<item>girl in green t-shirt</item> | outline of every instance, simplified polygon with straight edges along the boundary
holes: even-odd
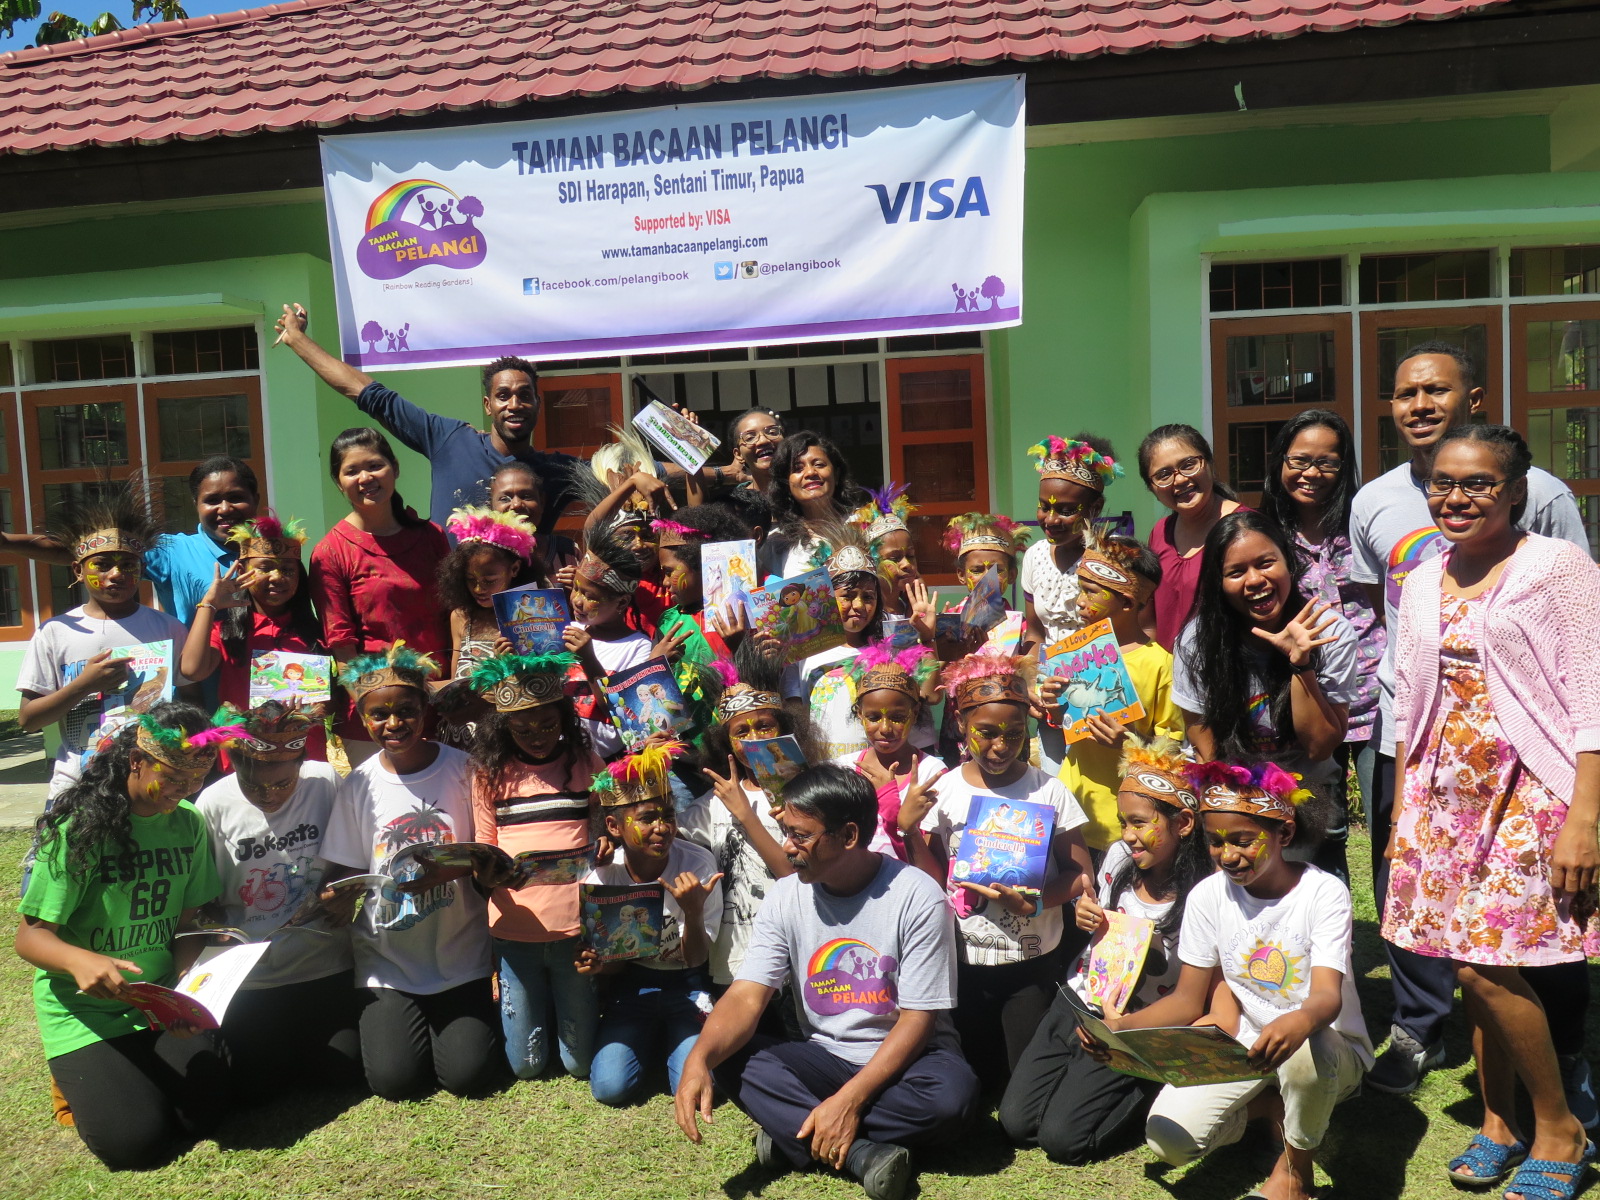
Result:
[[[53,1080],[85,1145],[112,1170],[148,1167],[162,1162],[177,1145],[214,1123],[226,1101],[226,1068],[211,1035],[184,1026],[158,1031],[141,1009],[132,1006],[132,982],[171,984],[182,965],[174,959],[173,939],[220,890],[203,818],[187,799],[198,791],[215,760],[220,737],[200,710],[186,703],[161,703],[117,732],[84,766],[82,776],[38,821],[39,848],[20,908],[16,953],[37,968],[33,985],[36,1015]]]

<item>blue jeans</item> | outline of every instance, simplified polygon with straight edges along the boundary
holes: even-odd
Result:
[[[594,1100],[614,1107],[629,1104],[640,1097],[647,1069],[661,1058],[664,1048],[669,1092],[676,1091],[683,1066],[697,1038],[710,1005],[706,976],[698,970],[664,971],[630,965],[614,982],[600,1021],[599,1042],[589,1075]]]
[[[580,939],[575,937],[552,942],[523,942],[494,939],[494,946],[499,966],[500,1009],[507,1057],[512,1070],[519,1079],[533,1079],[542,1074],[549,1061],[550,1033],[547,1023],[553,1003],[556,1039],[563,1066],[570,1075],[584,1079],[590,1070],[600,1016],[595,980],[576,972],[575,955]]]

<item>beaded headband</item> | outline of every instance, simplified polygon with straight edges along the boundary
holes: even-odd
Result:
[[[1296,807],[1312,796],[1310,790],[1300,786],[1300,777],[1270,762],[1254,764],[1248,767],[1215,762],[1188,764],[1186,773],[1193,784],[1201,789],[1201,812],[1238,812],[1246,815],[1283,821],[1295,819]]]
[[[631,595],[635,589],[626,582],[620,574],[602,559],[587,549],[576,569],[576,576],[613,595],[624,596]]]
[[[563,684],[567,671],[579,661],[569,652],[539,656],[500,655],[483,660],[469,676],[469,685],[493,704],[498,713],[510,713],[556,703],[564,698]]]
[[[782,700],[776,693],[757,689],[746,683],[736,682],[725,689],[718,700],[715,709],[715,719],[718,724],[727,724],[740,715],[760,710],[784,711]]]
[[[339,682],[357,701],[368,692],[384,687],[403,686],[426,692],[426,680],[438,673],[438,664],[434,659],[406,648],[403,641],[397,641],[386,651],[363,655],[351,661],[340,673]]]
[[[73,547],[73,562],[79,562],[94,555],[119,552],[142,556],[146,549],[145,541],[115,526],[94,531],[77,540]]]
[[[1029,684],[1037,663],[1032,657],[1015,658],[995,651],[984,650],[961,659],[945,668],[943,678],[947,690],[953,695],[957,711],[962,712],[993,702],[1011,702],[1027,707],[1030,703]]]
[[[1036,469],[1042,478],[1060,478],[1102,493],[1112,480],[1124,474],[1123,468],[1108,456],[1102,455],[1086,442],[1051,436],[1028,448],[1027,453],[1036,459]]]
[[[498,512],[483,506],[464,506],[453,511],[446,522],[447,531],[455,536],[458,544],[477,542],[502,548],[526,561],[531,559],[536,547],[536,531],[522,514],[511,512]]]
[[[225,723],[240,731],[227,747],[233,755],[261,762],[290,761],[304,757],[308,738],[319,723],[310,713],[286,706],[276,701],[268,701],[247,712],[241,712],[231,703],[224,703],[213,718],[214,722]]]
[[[611,808],[626,806],[647,800],[669,798],[671,790],[669,769],[672,761],[686,752],[687,746],[678,740],[664,743],[653,743],[623,757],[596,775],[591,785],[591,791],[597,796],[602,807]]]
[[[280,522],[274,513],[260,515],[256,520],[235,525],[230,532],[227,540],[236,545],[240,558],[264,558],[301,557],[303,543],[308,539],[303,522],[292,518],[286,523]]]
[[[1130,733],[1128,746],[1122,757],[1123,779],[1119,790],[1128,791],[1165,804],[1178,806],[1192,812],[1198,812],[1200,805],[1199,794],[1186,769],[1189,765],[1178,752],[1181,743],[1173,739],[1156,739],[1147,745],[1137,744]]]
[[[951,518],[943,542],[959,564],[966,554],[975,550],[995,550],[1008,555],[1014,555],[1025,549],[1028,533],[1008,516],[977,513],[967,513]]]

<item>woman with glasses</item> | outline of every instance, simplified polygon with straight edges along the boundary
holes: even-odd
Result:
[[[1352,434],[1342,417],[1327,409],[1308,409],[1286,422],[1269,448],[1261,509],[1290,533],[1303,570],[1300,586],[1308,599],[1321,600],[1350,624],[1358,640],[1358,678],[1356,696],[1350,705],[1346,738],[1334,757],[1337,768],[1331,782],[1336,791],[1328,830],[1315,858],[1318,866],[1348,883],[1346,856],[1348,799],[1344,782],[1353,758],[1363,796],[1370,794],[1377,747],[1370,744],[1377,724],[1380,692],[1376,674],[1386,645],[1386,633],[1365,586],[1351,580],[1352,552],[1348,531],[1351,507],[1360,483]]]
[[[773,458],[785,434],[782,418],[771,409],[756,407],[741,414],[730,423],[727,440],[732,446],[733,466],[745,476],[754,490],[765,494],[771,481]]]
[[[1600,951],[1596,888],[1600,810],[1600,572],[1581,549],[1516,527],[1528,500],[1529,448],[1509,427],[1461,425],[1441,437],[1424,488],[1447,550],[1411,571],[1403,587],[1395,636],[1395,755],[1404,777],[1387,852],[1392,867],[1381,936],[1421,955],[1452,960],[1473,1027],[1485,1121],[1467,1150],[1448,1165],[1452,1180],[1470,1186],[1496,1185],[1520,1162],[1507,1197],[1571,1197],[1596,1151],[1566,1100],[1549,1014],[1528,981],[1528,969],[1584,961]],[[1527,1089],[1534,1118],[1533,1136],[1525,1139],[1515,1103],[1517,1080]]]
[[[1162,646],[1171,651],[1193,607],[1200,574],[1201,552],[1210,531],[1222,517],[1242,509],[1230,487],[1214,478],[1212,447],[1198,430],[1186,424],[1168,424],[1155,429],[1145,437],[1138,450],[1139,472],[1148,489],[1172,514],[1155,524],[1148,542],[1163,567],[1162,582],[1153,595],[1147,617],[1147,628]]]

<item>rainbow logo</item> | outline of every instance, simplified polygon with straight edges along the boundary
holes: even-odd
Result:
[[[418,194],[429,188],[438,189],[457,199],[458,195],[452,189],[434,181],[422,179],[409,179],[394,184],[382,193],[368,208],[365,230],[370,231],[377,226],[400,218],[407,203]]]
[[[815,952],[809,961],[807,975],[812,976],[836,969],[847,951],[854,949],[864,958],[875,965],[879,956],[876,950],[860,940],[851,938],[839,938],[827,942]]]
[[[1440,544],[1443,534],[1437,526],[1431,525],[1406,535],[1397,542],[1389,554],[1386,587],[1386,598],[1391,605],[1398,607],[1401,590],[1410,572],[1422,563],[1436,556],[1442,548]]]
[[[880,955],[875,948],[857,939],[845,937],[827,941],[810,957],[803,993],[806,1006],[818,1015],[833,1015],[853,1011],[883,1015],[896,1012],[896,988],[890,976],[899,966],[893,958]]]

